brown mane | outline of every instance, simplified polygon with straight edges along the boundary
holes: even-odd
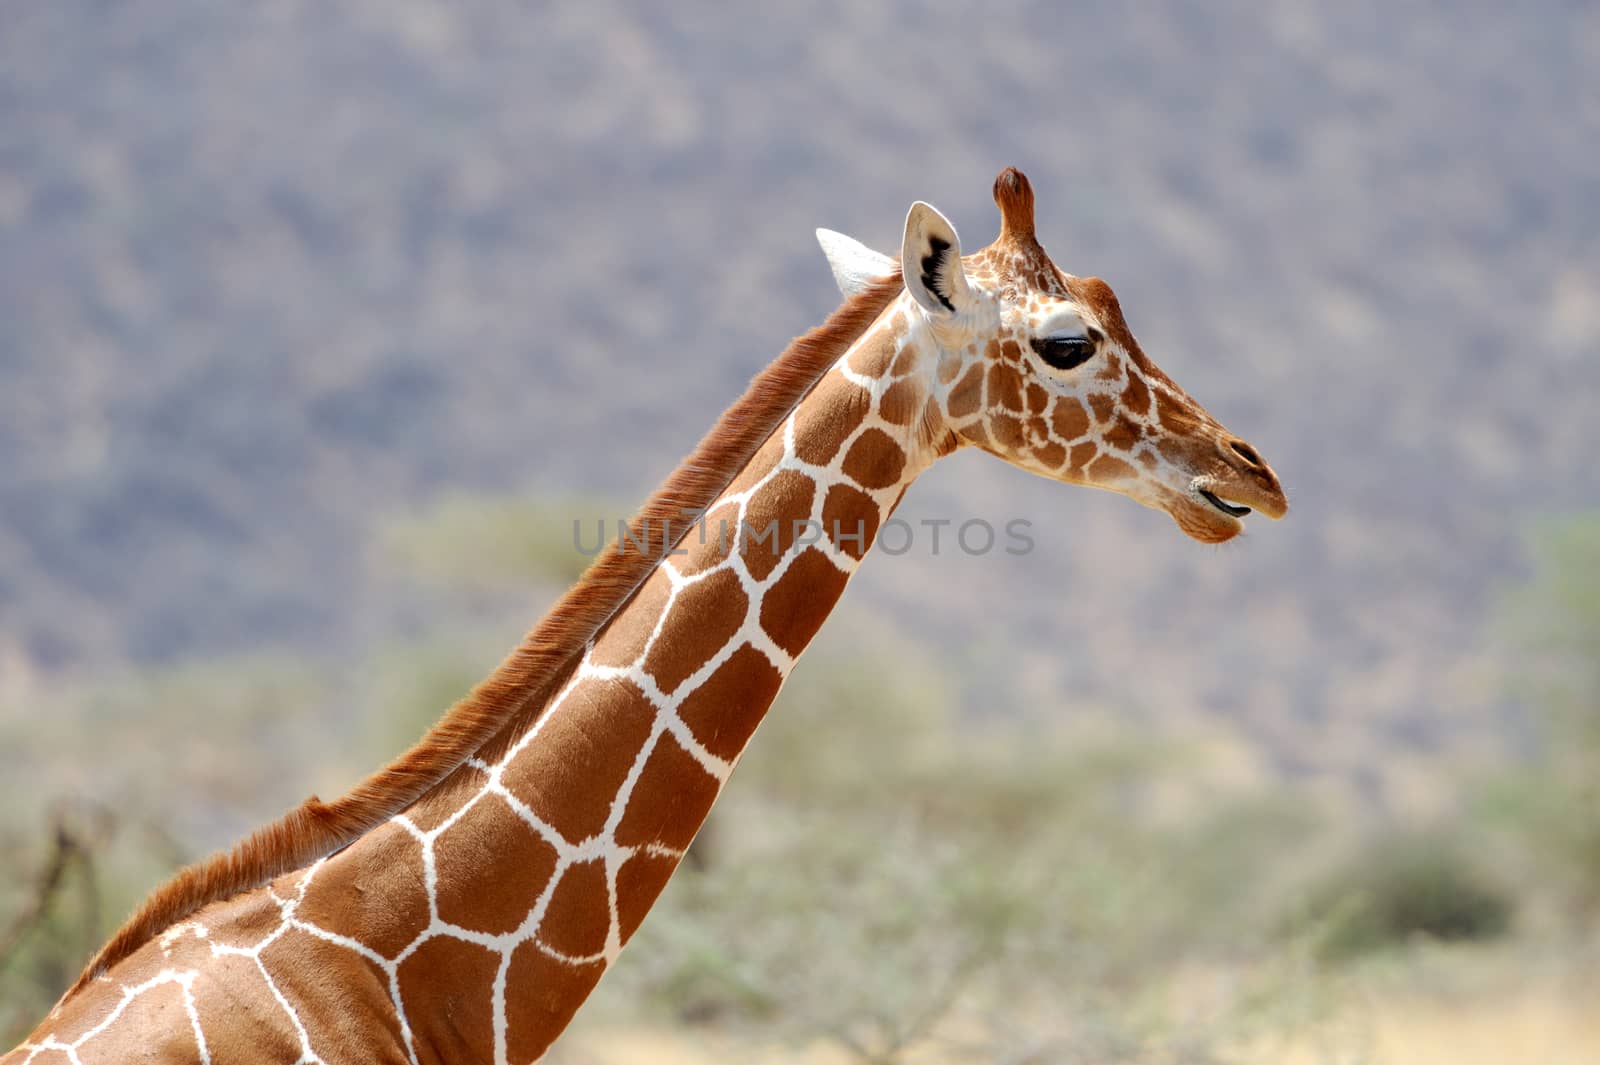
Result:
[[[258,829],[235,846],[189,866],[153,893],[95,956],[68,994],[68,998],[166,929],[210,903],[256,887],[344,847],[427,794],[470,757],[530,712],[537,712],[603,625],[628,602],[671,545],[648,534],[669,520],[683,525],[683,510],[700,511],[710,505],[820,377],[872,325],[903,287],[898,271],[847,299],[825,322],[797,339],[755,378],[743,396],[724,413],[691,454],[669,476],[632,519],[633,533],[648,550],[604,551],[494,671],[444,714],[415,746],[331,803],[312,797],[275,822]]]

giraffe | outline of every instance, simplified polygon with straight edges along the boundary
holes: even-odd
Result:
[[[1168,513],[1186,535],[1211,544],[1234,538],[1251,509],[1279,519],[1288,507],[1275,473],[1141,352],[1108,285],[1058,270],[1035,237],[1033,189],[1021,172],[1007,167],[994,182],[1002,231],[989,247],[965,257],[953,225],[926,202],[909,209],[899,263],[837,233],[817,232],[846,300],[826,323],[790,344],[638,513],[630,527],[496,669],[407,753],[332,803],[313,798],[233,848],[186,870],[152,896],[108,943],[43,1022],[0,1065],[77,1065],[134,1059],[168,1062],[532,1062],[542,1057],[634,933],[685,852],[764,714],[911,483],[941,456],[972,446],[1052,480],[1113,490]]]

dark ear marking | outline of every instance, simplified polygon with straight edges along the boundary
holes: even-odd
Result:
[[[906,289],[922,309],[937,316],[956,314],[958,302],[968,299],[968,288],[960,255],[960,241],[950,223],[931,205],[918,200],[908,212],[902,246],[903,271]]]
[[[940,273],[943,267],[945,253],[951,248],[950,243],[937,236],[930,235],[927,239],[930,252],[921,259],[921,272],[920,277],[923,285],[939,302],[942,306],[953,313],[956,308],[945,293],[940,278]]]

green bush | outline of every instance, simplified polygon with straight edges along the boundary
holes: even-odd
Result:
[[[1515,907],[1509,892],[1492,880],[1459,840],[1444,832],[1397,832],[1370,839],[1312,886],[1292,923],[1299,930],[1311,925],[1314,945],[1322,958],[1340,960],[1401,946],[1419,937],[1448,941],[1493,939],[1508,931]]]
[[[1502,819],[1521,844],[1529,862],[1558,901],[1565,921],[1582,927],[1600,921],[1600,514],[1591,513],[1545,524],[1532,541],[1533,577],[1508,600],[1506,627],[1519,664],[1511,695],[1530,706],[1543,733],[1544,746],[1535,765],[1500,782],[1494,796]]]

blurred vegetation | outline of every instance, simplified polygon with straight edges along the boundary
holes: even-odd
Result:
[[[1301,921],[1315,929],[1314,943],[1321,956],[1339,960],[1402,946],[1424,937],[1440,941],[1489,940],[1505,934],[1510,928],[1515,905],[1508,889],[1493,879],[1465,841],[1447,830],[1393,831],[1368,839],[1318,880],[1308,893]]]
[[[305,796],[306,780],[337,787],[370,757],[352,744],[348,729],[327,711],[340,690],[335,678],[288,659],[264,655],[111,675],[41,693],[0,695],[0,772],[7,784],[0,810],[0,1044],[17,1038],[38,1021],[91,954],[148,891],[176,869],[212,847],[221,846]]]
[[[1592,931],[1600,929],[1600,511],[1544,523],[1532,538],[1533,573],[1530,581],[1508,598],[1505,623],[1508,638],[1517,648],[1519,666],[1514,676],[1514,695],[1532,708],[1541,730],[1539,756],[1524,772],[1509,775],[1495,791],[1496,811],[1526,852],[1527,859],[1554,891],[1556,913],[1567,925]]]
[[[1593,790],[1600,768],[1600,518],[1553,525],[1538,537],[1533,579],[1509,600],[1504,627],[1526,650],[1519,690],[1544,724],[1546,742],[1528,769],[1462,780],[1458,812],[1420,829],[1326,804],[1300,789],[1264,787],[1215,746],[1131,729],[1090,727],[1065,703],[963,717],[950,668],[935,652],[843,616],[825,631],[763,725],[695,851],[553,1061],[590,1062],[585,1033],[656,1025],[742,1040],[828,1048],[848,1062],[1214,1062],[1241,1060],[1241,1049],[1321,1031],[1350,1010],[1352,973],[1443,944],[1510,942],[1538,930],[1521,916],[1532,901],[1568,927],[1592,920],[1598,886]],[[20,783],[0,825],[0,1042],[22,1035],[141,893],[177,864],[302,798],[307,785],[333,791],[408,742],[505,650],[502,609],[526,621],[527,606],[486,579],[498,567],[555,585],[572,564],[570,530],[550,532],[556,507],[451,505],[396,526],[377,557],[435,605],[432,627],[409,640],[381,644],[348,670],[317,669],[267,656],[88,682],[0,712],[0,763]],[[83,749],[83,764],[29,777],[50,745]]]
[[[378,535],[378,550],[384,562],[413,579],[456,594],[497,593],[507,587],[524,587],[529,580],[565,585],[576,579],[592,560],[599,545],[616,540],[617,522],[633,512],[626,506],[597,499],[577,497],[528,499],[454,496],[433,503],[408,519],[390,522]]]
[[[8,809],[0,823],[0,866],[7,874],[0,882],[0,1044],[9,1047],[35,1025],[147,888],[193,856],[166,829],[135,810],[117,809],[93,802],[59,802],[35,821],[27,822]]]

